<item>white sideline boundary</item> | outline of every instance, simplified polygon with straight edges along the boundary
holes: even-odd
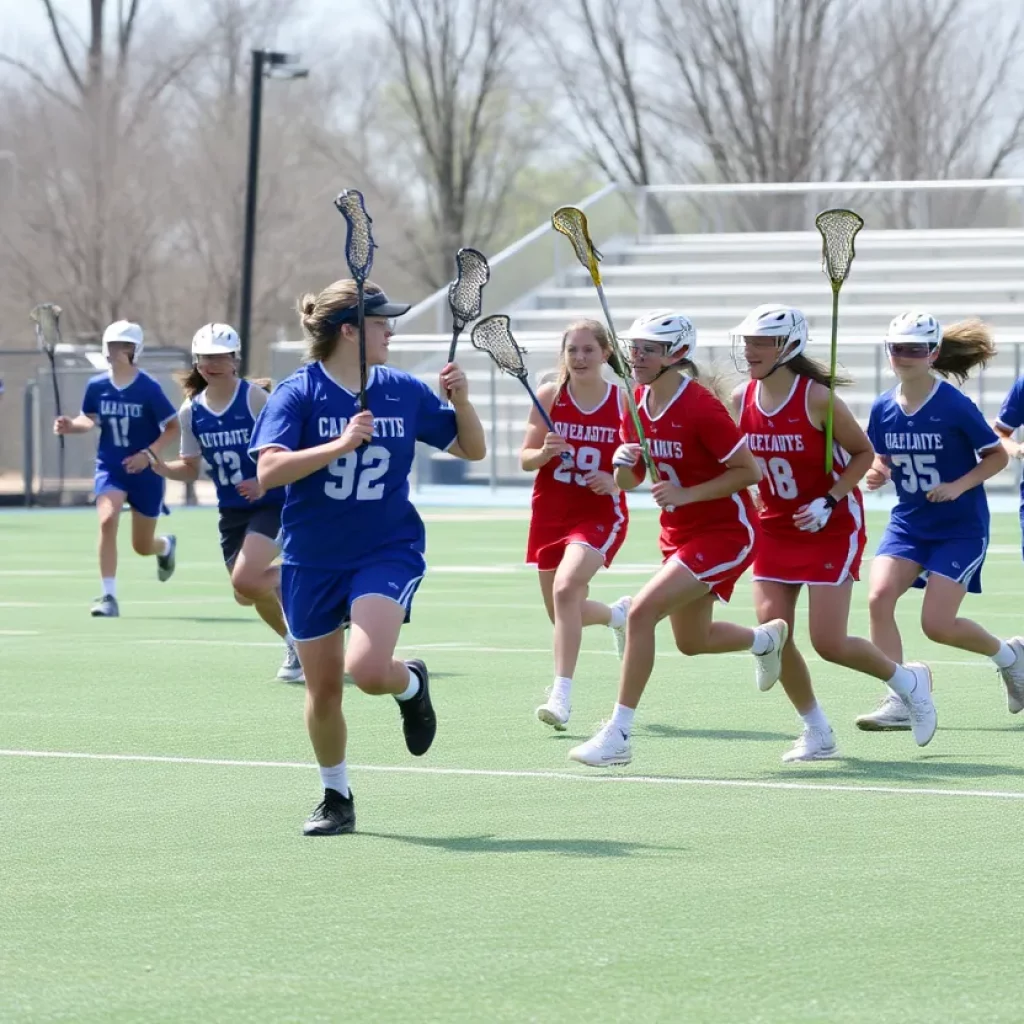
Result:
[[[567,772],[406,766],[350,765],[355,772],[466,777],[528,779],[590,783],[607,785],[624,784],[843,793],[1015,800],[1024,800],[1024,792],[992,790],[965,790],[917,787],[860,786],[825,783],[775,782],[767,781],[571,773]],[[0,749],[0,757],[35,759],[74,760],[247,768],[296,769],[312,772],[317,766],[311,763],[180,757],[169,756]]]

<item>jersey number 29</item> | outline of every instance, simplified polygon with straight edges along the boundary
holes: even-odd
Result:
[[[390,450],[380,445],[371,445],[346,454],[329,464],[327,468],[333,479],[324,484],[325,495],[336,500],[346,500],[355,492],[356,500],[379,500],[383,497],[385,484],[382,479],[389,469]]]
[[[567,484],[575,483],[581,486],[587,486],[586,475],[598,469],[600,465],[601,454],[599,450],[592,447],[583,446],[577,449],[574,454],[574,462],[564,462],[553,472],[554,479]],[[579,471],[574,473],[574,469]]]

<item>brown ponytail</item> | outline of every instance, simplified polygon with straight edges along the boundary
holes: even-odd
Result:
[[[985,366],[997,353],[991,329],[979,318],[970,318],[953,324],[944,329],[938,355],[931,368],[944,377],[954,377],[960,385],[967,380],[971,370],[977,366]]]
[[[829,368],[822,363],[807,356],[800,354],[780,365],[787,367],[798,376],[808,378],[828,388],[849,386],[854,383],[853,379],[837,373],[834,379],[831,375]]]

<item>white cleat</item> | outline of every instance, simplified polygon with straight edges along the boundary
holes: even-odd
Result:
[[[1008,710],[1012,714],[1017,714],[1024,709],[1024,638],[1018,636],[1007,641],[1008,646],[1016,653],[1016,661],[1006,668],[1000,669],[999,673],[1006,689]]]
[[[627,595],[620,598],[610,606],[613,609],[621,609],[623,617],[623,625],[620,627],[609,627],[613,635],[616,652],[620,660],[623,658],[625,649],[626,639],[626,622],[632,601],[632,597]]]
[[[828,759],[838,756],[838,750],[833,730],[829,728],[825,730],[805,726],[803,733],[791,749],[782,756],[782,763],[788,763]]]
[[[550,726],[559,732],[565,731],[571,711],[568,695],[560,697],[549,691],[548,700],[536,709],[536,717],[543,723]]]
[[[911,724],[909,711],[906,702],[897,694],[889,690],[874,711],[857,717],[855,723],[859,729],[866,731],[883,731],[910,730]]]
[[[631,761],[632,757],[629,739],[618,727],[608,721],[591,739],[569,751],[568,758],[579,763],[594,767],[602,767],[620,765],[628,765]]]
[[[778,680],[781,672],[781,659],[782,651],[788,639],[789,628],[785,620],[775,619],[763,624],[759,628],[765,631],[771,639],[772,647],[765,653],[761,655],[755,655],[757,688],[762,692],[768,692]]]
[[[906,700],[909,712],[912,733],[918,746],[926,746],[932,739],[937,727],[937,716],[931,693],[932,681],[930,669],[922,663],[909,663],[905,666],[913,672],[917,681],[917,685],[912,693]]]
[[[293,683],[305,683],[303,670],[295,648],[290,644],[286,644],[286,653],[285,658],[277,673],[277,680]]]

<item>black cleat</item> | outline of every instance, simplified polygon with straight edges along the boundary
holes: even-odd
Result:
[[[353,796],[350,789],[349,796],[343,796],[335,790],[329,788],[324,790],[324,798],[304,824],[303,831],[304,836],[329,836],[352,833],[355,831],[355,817]]]
[[[398,701],[403,723],[403,729],[407,749],[415,756],[422,756],[429,750],[436,735],[437,723],[429,692],[429,674],[423,660],[411,660],[404,663],[420,678],[420,688],[417,694],[408,701]]]

